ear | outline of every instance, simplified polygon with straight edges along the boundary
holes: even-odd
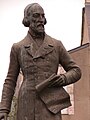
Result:
[[[46,17],[45,20],[44,25],[47,23]]]
[[[25,17],[22,22],[23,23],[25,27],[29,27],[30,23],[28,19]]]

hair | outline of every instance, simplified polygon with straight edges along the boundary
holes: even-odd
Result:
[[[29,19],[28,18],[29,14],[30,16],[30,10],[33,5],[36,5],[34,4],[41,6],[37,3],[32,3],[28,5],[27,5],[24,10],[24,17],[22,21],[22,23],[25,27],[29,27],[30,23]],[[48,23],[47,22],[45,17],[45,23],[44,24]]]

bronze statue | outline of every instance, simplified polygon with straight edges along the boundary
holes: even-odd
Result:
[[[4,118],[4,116],[7,116],[10,111],[11,104],[14,93],[18,75],[19,75],[20,70],[22,71],[23,75],[23,82],[20,89],[18,98],[17,109],[17,120],[62,120],[61,114],[61,110],[71,105],[69,96],[63,88],[63,86],[70,85],[68,84],[74,83],[80,79],[81,77],[81,71],[79,67],[74,61],[66,50],[61,41],[55,39],[46,34],[44,26],[47,22],[46,20],[44,11],[42,7],[37,3],[34,3],[27,5],[24,11],[24,18],[22,22],[23,23],[25,27],[29,27],[29,30],[25,38],[19,42],[18,43],[14,43],[11,49],[10,58],[10,63],[6,79],[3,87],[1,103],[0,108],[0,119]],[[62,65],[66,72],[66,73],[57,76],[57,72],[59,64],[61,64]]]

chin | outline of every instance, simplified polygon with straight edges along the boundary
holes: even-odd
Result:
[[[38,30],[37,32],[38,34],[42,34],[46,31],[42,30]]]
[[[38,27],[37,32],[42,33],[46,32],[45,31],[44,28],[39,28]]]

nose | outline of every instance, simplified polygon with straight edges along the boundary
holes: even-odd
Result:
[[[43,15],[40,15],[39,17],[39,21],[43,23],[44,23],[45,19]]]

